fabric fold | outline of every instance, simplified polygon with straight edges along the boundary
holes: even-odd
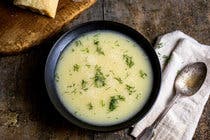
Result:
[[[162,72],[162,82],[158,98],[151,110],[143,119],[136,124],[131,134],[136,137],[147,127],[154,122],[157,117],[163,110],[166,106],[168,102],[174,94],[174,81],[177,74],[182,68],[188,64],[199,61],[204,62],[210,69],[210,46],[200,44],[197,41],[180,31],[176,31],[169,33],[159,37],[157,41],[155,46],[155,50],[159,58],[161,66]],[[177,102],[169,111],[157,127],[152,140],[191,140],[193,136],[204,107],[209,97],[210,91],[210,71],[208,68],[207,73],[207,77],[204,82],[201,88],[195,95],[188,97],[184,97],[180,98]]]

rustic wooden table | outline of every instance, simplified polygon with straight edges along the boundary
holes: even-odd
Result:
[[[52,45],[53,41],[56,37],[54,39],[50,39],[38,47],[21,54],[13,56],[0,56],[0,139],[10,140],[17,139],[44,139],[57,139],[55,140],[70,139],[75,140],[79,139],[90,140],[94,139],[99,140],[114,140],[133,139],[128,134],[130,130],[126,129],[121,131],[110,133],[104,133],[94,132],[82,129],[75,126],[66,121],[53,107],[48,98],[45,88],[43,76],[44,72],[44,65],[49,51]],[[202,43],[210,45],[210,1],[206,0],[125,0],[99,0],[92,8],[85,12],[70,24],[64,30],[80,23],[95,20],[110,20],[120,22],[129,25],[145,35],[153,44],[157,36],[175,30],[181,30],[190,35]],[[210,136],[210,100],[206,105],[195,134],[194,137],[195,140],[207,140]]]

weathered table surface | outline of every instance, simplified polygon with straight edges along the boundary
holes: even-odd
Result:
[[[112,133],[102,133],[85,130],[77,127],[71,124],[61,117],[49,101],[45,88],[43,76],[44,72],[44,66],[47,55],[53,43],[53,39],[50,39],[36,48],[15,56],[0,56],[0,139],[31,139],[29,140],[38,139],[55,139],[59,140],[66,139],[78,140],[76,139],[87,140],[95,139],[102,140],[115,140],[132,139],[132,137],[128,135],[129,129],[124,130]],[[124,23],[136,29],[142,33],[143,33],[153,44],[157,36],[175,30],[181,30],[190,35],[202,43],[210,45],[210,1],[206,0],[125,0],[98,0],[98,2],[90,9],[77,18],[74,22],[69,24],[69,28],[74,25],[88,21],[97,20],[110,20]],[[195,134],[194,139],[197,140],[207,140],[210,136],[210,100],[206,105]]]

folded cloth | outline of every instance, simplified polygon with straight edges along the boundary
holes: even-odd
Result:
[[[177,100],[177,103],[171,108],[167,114],[162,120],[155,130],[152,140],[191,140],[193,136],[201,115],[204,107],[208,99],[210,92],[210,46],[202,45],[192,38],[180,31],[174,31],[174,32],[166,34],[158,38],[157,42],[155,46],[155,50],[158,55],[160,61],[162,72],[162,82],[158,98],[154,105],[148,114],[140,121],[135,125],[133,131],[130,133],[136,138],[143,130],[154,122],[154,121],[163,110],[166,106],[168,102],[172,97],[174,93],[173,86],[174,88],[174,81],[177,74],[182,68],[188,64],[199,61],[204,62],[207,66],[207,76],[204,83],[200,89],[195,95],[188,97],[183,97]]]

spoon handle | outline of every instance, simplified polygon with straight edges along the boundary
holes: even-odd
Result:
[[[180,96],[180,94],[176,94],[171,100],[169,103],[161,113],[152,124],[151,127],[152,125],[154,130],[160,122],[165,116],[171,108],[176,102],[177,100]]]
[[[135,139],[138,140],[150,140],[152,138],[154,131],[154,130],[158,125],[160,121],[161,121],[168,112],[172,106],[176,103],[177,100],[180,96],[180,94],[176,94],[172,99],[168,105],[167,106],[156,119],[149,127],[145,128],[143,132]]]
[[[151,140],[153,136],[153,132],[154,134],[153,130],[154,130],[152,126],[148,126],[150,127],[145,128],[143,132],[135,139],[138,140]]]

